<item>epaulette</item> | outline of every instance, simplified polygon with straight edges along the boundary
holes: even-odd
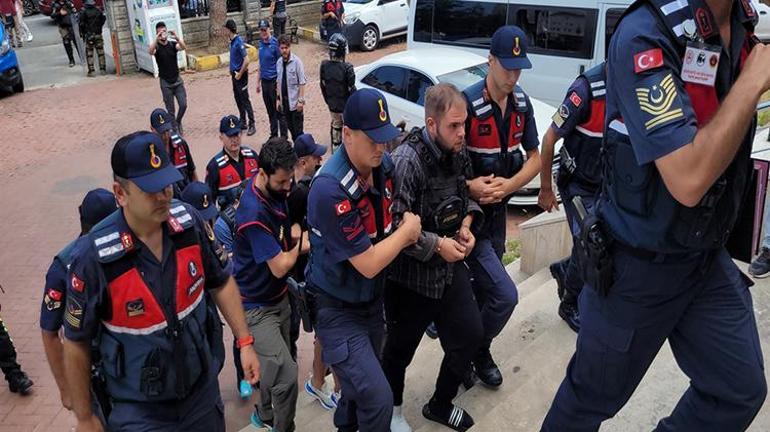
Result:
[[[178,200],[172,200],[171,205],[170,214],[167,221],[169,227],[172,235],[180,233],[194,226],[194,220],[187,207],[184,203]]]
[[[481,80],[480,82],[469,87],[463,91],[469,104],[471,110],[474,116],[480,119],[485,119],[493,114],[491,103],[484,98],[485,81]]]
[[[120,217],[120,212],[116,211],[102,221],[94,227],[89,235],[97,254],[98,261],[101,263],[110,263],[118,260],[133,250],[135,245],[133,235],[128,230],[121,232],[117,222]]]
[[[175,133],[172,133],[170,137],[172,144],[177,145],[183,144],[184,140],[182,137]]]
[[[229,160],[229,156],[223,151],[222,151],[216,155],[215,154],[215,158],[217,165],[221,168],[225,166]]]
[[[527,100],[527,96],[523,89],[518,85],[516,85],[513,91],[515,97],[516,107],[516,112],[527,112],[528,110]]]
[[[254,150],[248,147],[242,147],[241,150],[241,154],[246,157],[252,158],[256,157]]]

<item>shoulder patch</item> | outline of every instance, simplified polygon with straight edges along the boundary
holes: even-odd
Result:
[[[659,128],[676,120],[684,117],[682,106],[682,102],[677,90],[673,77],[671,73],[664,74],[656,74],[641,82],[642,86],[635,89],[639,107],[643,115],[645,129],[649,132]]]
[[[575,107],[579,107],[582,103],[582,98],[577,94],[578,93],[574,91],[570,93],[569,99],[571,102]]]
[[[654,48],[634,55],[634,70],[636,74],[663,66],[663,53],[661,48]]]
[[[335,204],[335,209],[337,216],[339,216],[349,212],[352,210],[352,206],[349,200],[348,201],[347,199],[342,201]]]

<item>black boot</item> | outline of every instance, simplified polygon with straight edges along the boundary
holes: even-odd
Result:
[[[566,290],[566,283],[565,278],[566,274],[565,267],[565,260],[561,260],[554,263],[549,266],[550,273],[557,283],[557,294],[560,301],[564,297]]]
[[[559,306],[558,313],[561,318],[565,321],[572,330],[578,333],[580,329],[580,324],[579,313],[577,303],[566,298],[561,301]]]
[[[503,381],[502,375],[498,367],[495,363],[488,348],[482,348],[477,355],[473,362],[475,368],[475,372],[481,382],[487,386],[492,388],[496,388],[500,387]]]
[[[9,388],[12,393],[18,393],[22,395],[28,395],[30,389],[33,385],[33,383],[25,373],[19,369],[7,373],[6,378],[8,382]]]

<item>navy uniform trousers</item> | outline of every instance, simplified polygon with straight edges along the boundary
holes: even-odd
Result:
[[[488,227],[489,231],[478,237],[474,248],[466,262],[471,270],[474,292],[480,307],[484,333],[484,338],[481,346],[482,350],[488,349],[492,341],[504,328],[518,302],[518,294],[516,286],[502,264],[501,259],[505,250],[506,224],[506,205],[495,206],[493,210],[485,212],[485,217],[492,219],[484,225]]]
[[[341,307],[325,305],[322,297],[318,297],[318,308],[315,328],[317,337],[321,344],[324,363],[330,365],[340,381],[341,387],[341,397],[334,415],[334,423],[340,432],[364,431],[369,432],[389,432],[392,414],[393,400],[391,389],[380,364],[380,360],[385,330],[384,316],[382,299],[377,300],[364,307]]]
[[[740,272],[723,247],[712,252],[644,257],[619,249],[614,254],[614,284],[605,298],[600,296],[587,284],[579,297],[581,324],[576,350],[568,366],[566,374],[542,426],[542,431],[596,431],[602,421],[615,415],[629,399],[667,338],[679,366],[690,379],[690,385],[669,417],[660,420],[655,430],[683,432],[696,431],[741,431],[747,428],[762,405],[766,395],[766,385],[762,355],[749,288],[752,282]]]

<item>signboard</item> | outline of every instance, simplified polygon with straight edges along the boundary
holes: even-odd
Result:
[[[130,26],[136,54],[136,58],[138,67],[151,73],[157,77],[158,69],[154,57],[149,54],[149,47],[156,37],[155,27],[158,22],[164,22],[168,30],[174,30],[178,37],[183,37],[180,14],[176,0],[126,0]],[[186,55],[180,50],[177,54],[177,61],[180,68],[186,68]]]

